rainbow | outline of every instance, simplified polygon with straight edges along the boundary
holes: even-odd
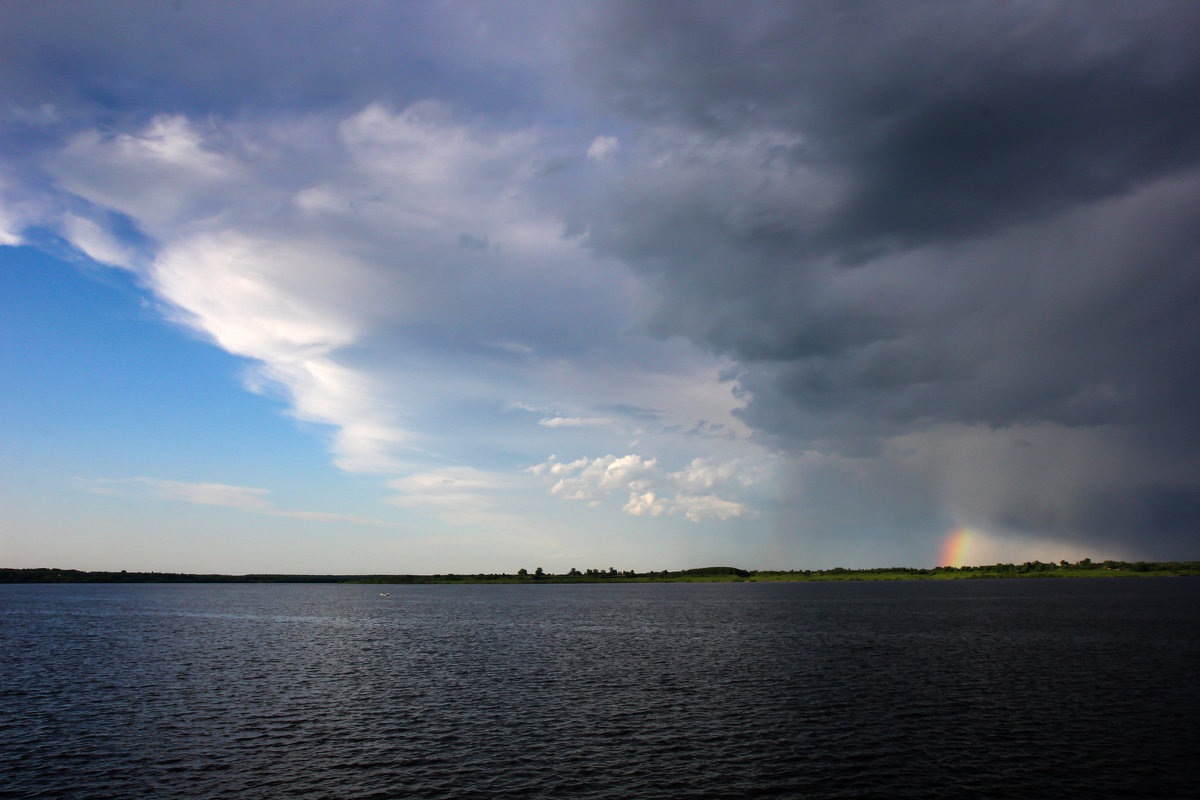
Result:
[[[959,567],[963,566],[965,552],[972,537],[972,531],[965,527],[955,528],[950,532],[943,543],[938,565]]]

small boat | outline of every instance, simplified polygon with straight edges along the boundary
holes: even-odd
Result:
[[[379,595],[385,597],[390,596],[390,593],[386,592],[380,592]]]

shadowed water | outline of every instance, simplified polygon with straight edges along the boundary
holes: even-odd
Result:
[[[887,583],[445,586],[364,586],[314,585],[90,585],[0,586],[0,797],[588,798],[1090,796],[1180,797],[1190,794],[1200,753],[1200,579],[1074,579]]]

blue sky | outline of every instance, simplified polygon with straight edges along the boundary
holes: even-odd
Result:
[[[1193,409],[1200,384],[1200,110],[1200,60],[1193,4],[993,5],[947,10],[944,5],[540,3],[15,4],[0,8],[0,558],[4,566],[228,572],[464,572],[533,569],[934,565],[956,531],[968,562],[1093,558],[1194,558],[1200,521],[1200,427]]]

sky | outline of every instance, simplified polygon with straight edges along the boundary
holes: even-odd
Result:
[[[450,573],[684,568],[722,564],[756,570],[1042,561],[1200,559],[1200,6],[1194,3],[376,2],[15,2],[0,3],[0,566],[230,573]]]

